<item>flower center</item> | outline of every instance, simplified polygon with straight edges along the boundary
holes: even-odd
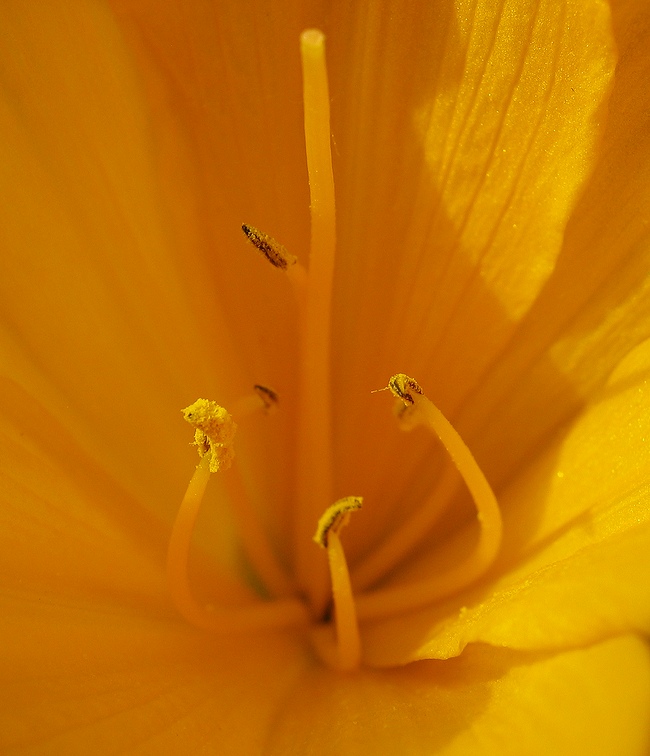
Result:
[[[173,526],[166,568],[172,600],[180,613],[198,628],[226,632],[313,624],[313,643],[323,659],[332,666],[346,671],[360,666],[362,653],[358,621],[400,613],[432,603],[469,585],[487,570],[497,554],[501,539],[501,517],[494,494],[468,448],[448,421],[425,395],[416,381],[402,374],[393,375],[387,387],[400,403],[399,422],[405,431],[423,425],[441,440],[474,499],[479,527],[479,539],[469,555],[447,572],[403,585],[374,588],[418,545],[434,523],[436,508],[426,502],[355,568],[353,590],[340,532],[363,500],[351,495],[332,504],[331,351],[332,294],[336,243],[335,204],[330,139],[329,97],[323,33],[310,29],[301,35],[305,137],[311,201],[311,242],[307,269],[279,243],[250,225],[241,226],[247,238],[272,265],[285,272],[294,286],[299,313],[300,353],[297,442],[291,574],[283,567],[245,494],[233,450],[236,425],[233,416],[242,423],[252,413],[274,409],[279,399],[273,390],[260,386],[228,411],[214,402],[200,399],[182,412],[195,431],[195,444],[200,457]],[[235,607],[206,606],[196,600],[190,587],[187,569],[192,532],[210,474],[226,470],[235,467],[224,476],[245,553],[269,599]],[[328,553],[325,560],[313,540]],[[328,625],[332,616],[336,630]]]

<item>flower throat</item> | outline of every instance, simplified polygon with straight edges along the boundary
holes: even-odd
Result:
[[[391,378],[386,388],[398,399],[400,424],[406,431],[421,424],[433,432],[442,442],[469,489],[475,503],[479,533],[476,547],[463,561],[447,572],[412,583],[372,590],[374,586],[412,551],[432,525],[436,508],[425,504],[414,512],[353,571],[354,593],[340,534],[363,499],[352,495],[333,503],[331,358],[332,298],[336,244],[335,201],[331,153],[329,95],[323,33],[312,29],[301,34],[305,139],[310,192],[311,238],[307,269],[277,241],[247,223],[241,227],[245,236],[273,266],[284,272],[292,283],[298,307],[300,348],[297,434],[293,504],[292,562],[288,571],[279,559],[245,494],[233,449],[237,421],[246,422],[255,412],[275,410],[279,399],[273,390],[259,385],[228,411],[213,401],[200,399],[183,411],[185,419],[194,427],[200,462],[192,476],[173,527],[168,550],[167,573],[170,593],[177,610],[188,622],[204,630],[235,632],[310,625],[313,643],[322,659],[332,667],[346,671],[359,667],[363,656],[358,622],[399,613],[431,603],[457,591],[477,579],[492,564],[501,542],[501,518],[494,494],[466,445],[413,379],[400,373]],[[192,534],[210,474],[225,471],[232,467],[223,477],[246,556],[267,599],[239,606],[216,607],[198,602],[189,586],[188,565]]]

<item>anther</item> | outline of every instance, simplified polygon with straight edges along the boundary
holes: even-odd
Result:
[[[396,374],[390,378],[387,388],[391,391],[395,397],[403,401],[405,405],[413,405],[415,401],[413,394],[423,395],[423,391],[419,385],[415,380],[404,374]]]
[[[295,265],[297,261],[297,257],[289,253],[284,246],[270,236],[254,227],[246,224],[242,224],[242,229],[247,238],[266,259],[275,267],[285,271],[291,266]]]
[[[351,512],[361,508],[363,499],[360,497],[349,496],[337,501],[337,502],[328,508],[318,521],[316,532],[312,540],[323,548],[328,548],[328,538],[330,531],[337,534],[348,524]]]
[[[231,467],[233,456],[233,442],[237,427],[227,410],[211,400],[199,399],[182,411],[184,419],[195,428],[194,442],[201,457],[209,455],[209,471],[214,472]]]
[[[262,385],[256,384],[253,388],[256,394],[263,402],[265,410],[269,412],[273,411],[277,408],[279,401],[278,394],[270,388]]]

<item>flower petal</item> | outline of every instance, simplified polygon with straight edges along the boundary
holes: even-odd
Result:
[[[5,379],[0,379],[1,397],[0,454],[3,466],[0,490],[0,583],[4,588],[42,596],[91,597],[95,601],[130,605],[165,606],[165,593],[162,566],[165,548],[164,533],[159,523],[147,516],[120,486],[77,445],[66,430],[33,398]]]
[[[508,316],[516,321],[528,309],[553,268],[562,243],[564,229],[579,190],[593,167],[595,141],[602,126],[603,102],[609,88],[614,61],[607,6],[601,2],[538,2],[466,3],[458,11],[458,36],[467,47],[464,73],[457,92],[441,92],[438,107],[450,120],[443,138],[436,109],[427,125],[426,158],[440,178],[441,198],[449,219],[458,230],[457,246],[468,254],[488,288],[504,306]],[[476,302],[478,292],[471,289],[463,292],[467,302]],[[452,274],[446,280],[456,283]]]
[[[81,606],[22,601],[1,598],[6,633],[0,652],[0,745],[3,750],[106,754],[118,752],[153,753],[222,752],[232,754],[358,754],[365,753],[456,754],[475,753],[478,745],[485,754],[554,753],[637,753],[647,735],[650,700],[650,661],[646,645],[634,637],[615,639],[589,649],[564,652],[557,655],[530,654],[474,645],[456,660],[419,662],[400,669],[340,675],[313,664],[299,640],[287,634],[233,637],[203,636],[182,625],[120,613],[95,611]]]
[[[26,752],[113,754],[127,752],[160,753],[198,753],[203,747],[212,752],[247,755],[259,753],[273,714],[306,664],[300,642],[288,635],[227,637],[199,634],[185,624],[145,617],[133,612],[106,611],[77,604],[22,600],[0,597],[4,638],[0,652],[0,748],[5,752],[14,749]]]
[[[402,753],[425,756],[433,753],[454,756],[477,753],[500,756],[589,753],[640,753],[646,742],[650,706],[650,659],[646,645],[634,637],[613,640],[589,649],[561,653],[556,656],[526,655],[487,646],[470,647],[459,659],[416,663],[397,670],[367,672],[335,677],[323,670],[310,671],[287,701],[271,732],[269,755],[309,753],[318,756],[373,753],[378,755]]]
[[[245,240],[240,225],[247,222],[272,235],[305,263],[309,244],[309,204],[303,134],[299,47],[299,33],[309,24],[310,8],[297,0],[267,7],[226,0],[215,4],[207,0],[178,4],[152,2],[148,0],[113,0],[110,4],[130,55],[135,60],[151,125],[151,147],[170,242],[192,280],[188,283],[204,316],[200,325],[207,349],[195,355],[204,359],[202,382],[201,397],[207,393],[225,405],[258,383],[271,386],[279,394],[282,410],[266,427],[249,434],[242,427],[238,439],[238,453],[247,465],[246,486],[275,541],[284,548],[290,528],[290,497],[274,495],[291,487],[290,443],[296,390],[298,329],[294,299],[287,278],[258,257]]]
[[[650,203],[650,144],[647,127],[650,93],[641,83],[650,77],[650,59],[641,41],[650,35],[650,8],[644,2],[613,2],[612,7],[614,32],[619,58],[608,108],[607,126],[592,177],[587,184],[568,225],[563,248],[556,269],[520,327],[514,340],[489,370],[475,392],[466,399],[456,424],[485,466],[495,470],[500,481],[509,477],[520,462],[535,453],[540,441],[577,413],[589,397],[600,390],[611,372],[630,349],[650,335],[650,283],[647,272],[650,267],[650,230],[645,209]]]
[[[170,492],[181,494],[192,465],[188,431],[178,412],[202,392],[227,384],[227,374],[215,380],[215,358],[228,363],[228,375],[237,376],[240,362],[230,345],[226,329],[219,329],[220,317],[214,296],[206,296],[207,277],[189,257],[181,259],[172,241],[160,199],[159,181],[152,153],[151,122],[137,73],[113,17],[102,4],[81,1],[63,12],[44,6],[28,10],[18,2],[2,5],[0,20],[5,36],[0,55],[3,73],[0,106],[0,175],[5,199],[0,210],[0,236],[4,252],[0,261],[2,370],[50,410],[140,503],[170,516]]]
[[[388,314],[395,325],[389,337],[402,344],[395,352],[409,356],[417,343],[417,364],[441,363],[440,346],[453,357],[459,343],[465,343],[481,369],[533,302],[554,267],[577,194],[593,168],[614,62],[608,7],[601,0],[556,2],[510,0],[497,3],[458,2],[450,19],[439,9],[442,38],[420,38],[418,54],[400,57],[390,46],[375,69],[363,61],[386,41],[380,34],[391,35],[374,16],[360,48],[356,88],[364,93],[363,111],[347,134],[362,134],[348,149],[348,159],[365,163],[357,168],[384,201],[384,208],[375,197],[355,198],[356,245],[348,252],[357,268],[364,265],[369,281],[355,269],[354,282],[345,285],[364,306],[363,323],[384,322]],[[407,127],[383,110],[397,106],[407,112],[419,111],[418,124]],[[413,156],[413,127],[424,141],[424,155],[432,175],[421,174],[422,153]],[[392,206],[413,195],[415,185],[419,191],[410,207],[395,217]],[[344,227],[351,203],[344,201],[342,223]],[[399,227],[400,239],[386,222],[387,216]],[[361,307],[342,309],[342,318]],[[427,29],[435,25],[426,13]],[[381,88],[376,101],[369,94]],[[383,90],[385,81],[391,88],[390,95]],[[370,181],[380,173],[384,182]],[[393,303],[387,312],[386,297]],[[385,176],[395,177],[387,186]]]

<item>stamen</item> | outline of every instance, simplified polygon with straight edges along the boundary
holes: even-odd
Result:
[[[189,587],[188,574],[189,552],[192,534],[210,474],[227,468],[234,458],[233,445],[236,426],[229,413],[222,407],[211,401],[201,399],[183,411],[184,416],[195,428],[195,441],[201,460],[190,481],[172,529],[167,558],[167,577],[172,601],[181,615],[189,622],[199,628],[227,632],[293,626],[307,621],[307,613],[303,604],[295,599],[284,599],[271,602],[259,602],[251,606],[215,608],[201,605],[195,600]]]
[[[459,485],[458,475],[453,465],[445,468],[440,482],[423,503],[404,520],[386,540],[375,547],[367,557],[354,568],[354,584],[358,591],[364,590],[376,583],[407,556],[422,539],[423,535],[430,530],[443,512],[446,505]]]
[[[337,653],[335,665],[338,669],[347,671],[357,669],[360,663],[361,651],[359,632],[355,606],[345,554],[339,535],[340,531],[348,524],[351,512],[360,509],[363,501],[361,497],[347,497],[338,501],[327,509],[320,519],[313,540],[327,550],[332,586],[337,642]]]
[[[309,548],[308,537],[313,522],[332,500],[331,388],[330,357],[332,296],[336,239],[334,186],[331,155],[329,90],[325,56],[324,34],[311,28],[301,34],[305,139],[311,202],[311,242],[308,273],[305,288],[301,334],[300,382],[297,443],[296,507],[294,539],[295,571],[318,616],[328,603],[330,590],[326,564]]]
[[[244,551],[257,577],[266,589],[270,596],[275,597],[294,595],[297,591],[297,587],[281,565],[272,549],[266,534],[262,528],[257,513],[253,507],[244,487],[242,478],[235,458],[234,473],[225,476],[224,481]]]
[[[445,447],[474,500],[480,531],[478,542],[473,552],[460,564],[443,574],[410,584],[383,589],[359,596],[357,601],[359,616],[365,619],[393,614],[427,604],[458,591],[478,579],[492,564],[500,548],[502,532],[501,516],[496,497],[472,454],[454,428],[438,409],[423,393],[417,382],[402,373],[391,378],[388,388],[404,405],[400,417],[403,427],[409,430],[421,424],[435,433]],[[386,545],[378,549],[355,573],[355,586],[358,575],[362,585],[368,585],[389,571],[421,537],[428,515],[418,510]]]

